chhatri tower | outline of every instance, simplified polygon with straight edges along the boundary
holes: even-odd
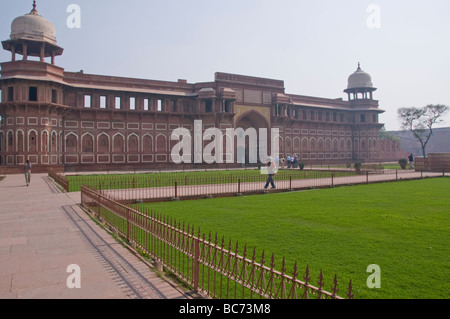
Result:
[[[20,171],[26,160],[30,160],[36,170],[45,171],[52,168],[63,168],[67,171],[113,169],[147,169],[176,168],[170,157],[172,147],[178,142],[171,139],[171,131],[181,127],[193,132],[196,119],[202,122],[201,130],[217,127],[225,134],[227,128],[275,128],[279,129],[280,158],[295,154],[306,164],[369,162],[396,160],[403,155],[396,141],[384,141],[379,138],[379,131],[383,124],[379,123],[379,114],[383,113],[373,95],[376,89],[369,74],[363,71],[360,66],[349,76],[346,90],[348,100],[332,99],[285,93],[284,81],[243,75],[216,72],[213,81],[194,83],[181,79],[172,82],[99,75],[65,71],[55,60],[65,51],[58,46],[54,25],[39,14],[36,1],[33,1],[32,11],[12,20],[10,38],[2,42],[3,49],[11,53],[11,60],[1,63],[0,92],[0,171],[11,172]],[[189,165],[193,167],[221,167],[226,165],[200,163]]]

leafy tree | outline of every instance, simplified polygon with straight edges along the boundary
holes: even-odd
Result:
[[[449,111],[449,107],[445,105],[431,105],[431,104],[421,108],[415,107],[404,107],[397,110],[398,116],[403,128],[411,131],[416,139],[420,142],[424,159],[426,156],[426,147],[433,133],[433,126],[443,122],[442,117]]]
[[[398,141],[400,141],[400,138],[397,137],[386,131],[386,129],[384,125],[383,125],[381,129],[379,131],[379,138],[383,140]]]

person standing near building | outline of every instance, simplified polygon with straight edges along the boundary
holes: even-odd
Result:
[[[413,169],[413,167],[414,157],[412,153],[411,152],[408,158],[409,160],[409,168],[412,169]]]
[[[29,161],[30,160],[26,160],[26,162],[24,166],[24,173],[25,177],[26,185],[29,186],[31,179],[31,165]]]

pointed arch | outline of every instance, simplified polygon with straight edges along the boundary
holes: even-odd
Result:
[[[46,153],[49,151],[49,132],[47,130],[43,130],[42,132],[41,130],[41,152]]]
[[[38,150],[38,134],[36,130],[32,129],[28,131],[28,152],[37,152]]]
[[[115,153],[124,153],[125,151],[125,137],[124,135],[120,133],[117,133],[113,135],[112,140],[112,151]]]
[[[310,138],[309,144],[309,148],[310,152],[314,152],[312,153],[316,152],[316,140],[313,136],[312,138]]]
[[[321,136],[318,140],[317,147],[317,151],[320,152],[324,152],[324,141],[322,137]]]
[[[292,142],[290,137],[289,136],[285,138],[285,151],[288,155],[289,154],[292,152]]]
[[[66,134],[65,139],[65,151],[68,153],[77,153],[78,151],[78,135],[73,132],[69,132],[71,133]]]
[[[84,133],[81,138],[81,149],[83,153],[93,153],[94,151],[94,136],[90,133],[86,132],[88,133]]]
[[[299,153],[301,150],[301,145],[300,138],[298,137],[294,137],[293,140],[293,152],[295,153]]]
[[[24,152],[25,150],[25,142],[24,137],[25,135],[23,130],[19,129],[16,132],[16,151],[19,152]]]
[[[57,148],[58,142],[58,135],[56,131],[54,129],[51,133],[50,150],[52,152],[57,152],[58,150],[58,146]]]
[[[109,153],[110,151],[110,137],[107,133],[103,132],[97,136],[97,152],[100,153]]]
[[[156,136],[156,152],[161,154],[166,153],[167,153],[167,139],[165,135],[161,133]]]
[[[130,152],[139,152],[140,149],[139,144],[139,137],[136,133],[132,133],[128,135],[127,140],[127,151]]]
[[[255,110],[251,109],[251,110],[246,111],[239,115],[238,116],[235,120],[235,127],[242,127],[244,130],[250,127],[254,127],[256,129],[261,128],[265,128],[269,129],[270,125],[270,124],[266,117],[259,112]]]
[[[153,153],[153,137],[151,134],[147,133],[142,138],[142,151],[145,153]]]

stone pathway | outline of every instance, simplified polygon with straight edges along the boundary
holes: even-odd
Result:
[[[61,193],[49,179],[46,174],[33,174],[30,187],[26,187],[24,175],[8,175],[0,183],[0,299],[157,299],[185,299],[189,297],[173,283],[158,276],[152,267],[119,243],[103,229],[94,223],[90,218],[78,205],[80,201],[80,193]],[[80,283],[80,288],[68,288],[76,283]],[[74,269],[72,265],[80,267]]]

